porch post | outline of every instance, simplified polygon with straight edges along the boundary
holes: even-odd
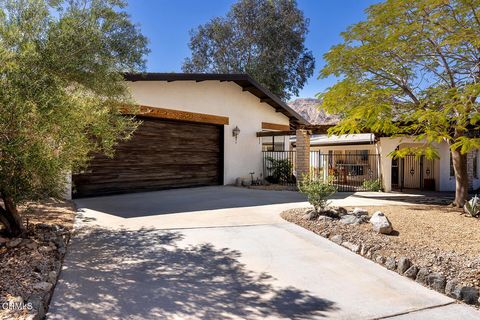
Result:
[[[308,131],[304,129],[296,129],[296,166],[297,180],[301,180],[304,175],[308,175],[310,172],[310,135]]]
[[[391,174],[392,158],[388,156],[388,155],[395,150],[399,143],[399,138],[395,138],[381,137],[379,143],[381,167],[382,184],[385,192],[392,192],[391,179]]]

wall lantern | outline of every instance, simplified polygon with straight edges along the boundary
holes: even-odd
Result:
[[[232,135],[235,139],[235,143],[237,143],[237,139],[239,134],[240,134],[240,130],[237,125],[232,131]]]
[[[413,176],[415,174],[415,170],[412,168],[411,167],[410,174]]]
[[[430,176],[430,174],[431,172],[429,168],[427,168],[426,171],[426,175],[429,176]]]

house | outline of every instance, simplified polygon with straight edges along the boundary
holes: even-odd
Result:
[[[336,136],[329,136],[325,134],[310,136],[310,172],[317,176],[332,177],[334,181],[342,191],[355,191],[363,189],[363,182],[367,180],[380,180],[384,191],[411,189],[417,189],[443,191],[455,191],[455,180],[449,145],[445,142],[435,143],[434,147],[439,151],[439,159],[430,159],[408,155],[402,159],[393,159],[389,154],[397,149],[423,146],[424,142],[415,140],[411,137],[383,137],[377,138],[370,133]],[[480,188],[480,150],[474,150],[467,155],[467,169],[469,177],[470,189],[475,190]],[[296,137],[290,139],[292,149],[296,149]]]
[[[125,79],[134,101],[139,105],[140,111],[138,118],[142,123],[131,139],[119,144],[112,159],[98,154],[90,161],[88,169],[72,177],[72,194],[77,197],[198,186],[234,184],[237,177],[261,177],[263,168],[262,141],[256,134],[263,131],[291,130],[307,122],[277,97],[245,74],[191,74],[169,73],[143,73],[141,74],[126,74]]]

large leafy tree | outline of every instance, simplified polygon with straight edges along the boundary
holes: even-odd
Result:
[[[133,119],[121,115],[121,109],[131,105],[121,72],[142,69],[144,65],[143,56],[146,52],[146,40],[123,10],[125,4],[119,0],[75,0],[67,1],[27,0],[0,0],[0,197],[0,221],[11,236],[20,235],[23,230],[22,222],[16,206],[23,201],[61,195],[66,185],[68,172],[84,166],[92,152],[110,153],[118,140],[128,138],[137,125]]]
[[[305,48],[304,42],[308,29],[308,21],[297,7],[296,0],[241,0],[234,5],[225,17],[218,17],[192,31],[189,46],[191,50],[191,57],[186,59],[183,66],[183,71],[191,73],[199,72],[224,73],[247,73],[271,91],[284,99],[288,99],[293,95],[297,95],[309,77],[313,74],[314,66],[314,58],[311,52]]]
[[[463,207],[468,195],[467,153],[480,147],[479,131],[480,119],[478,97],[480,93],[480,0],[389,0],[367,8],[368,19],[351,26],[342,34],[343,42],[333,47],[325,55],[326,65],[321,72],[322,77],[333,75],[342,79],[320,96],[323,100],[323,106],[328,112],[341,114],[342,120],[330,133],[353,133],[367,130],[393,136],[414,135],[418,141],[425,141],[421,148],[410,148],[393,156],[403,156],[407,151],[434,157],[439,156],[433,146],[434,142],[446,141],[451,149],[456,181],[456,192],[455,205]]]

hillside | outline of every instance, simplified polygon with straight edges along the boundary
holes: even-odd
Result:
[[[338,121],[338,117],[330,115],[326,115],[325,112],[319,110],[317,107],[320,102],[320,100],[312,98],[300,98],[289,102],[288,105],[298,113],[309,122],[312,124],[333,124]]]

